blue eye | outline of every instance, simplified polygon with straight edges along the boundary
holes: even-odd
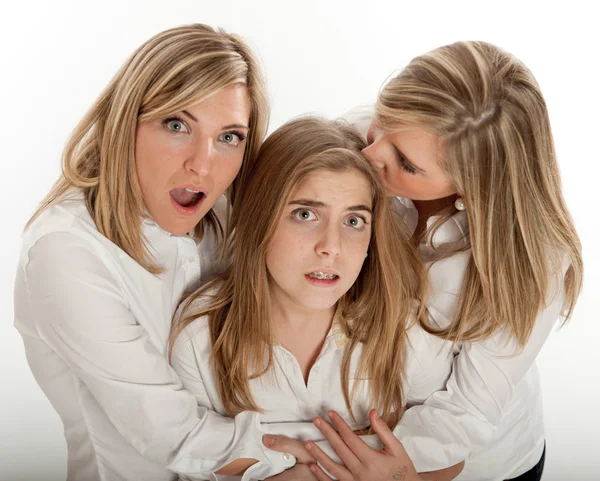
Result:
[[[314,212],[308,209],[300,208],[302,209],[298,209],[294,210],[292,214],[294,218],[300,221],[311,221],[316,220],[316,216]]]

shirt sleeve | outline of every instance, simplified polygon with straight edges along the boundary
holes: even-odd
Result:
[[[418,472],[434,471],[454,465],[467,459],[474,447],[485,445],[491,439],[516,386],[530,369],[560,315],[564,301],[563,276],[556,276],[550,287],[546,308],[538,315],[530,338],[522,350],[515,339],[501,332],[485,340],[463,344],[462,348],[453,361],[452,370],[445,389],[433,393],[423,404],[414,406],[407,410],[393,432],[402,443]],[[454,285],[448,277],[448,270],[441,264],[438,271],[431,269],[433,293],[428,305],[433,322],[443,327],[452,320],[451,311],[456,305],[456,299],[450,299],[457,294],[444,289],[443,285]],[[379,449],[383,447],[376,435],[362,437],[372,448]],[[336,461],[340,462],[339,458],[326,442],[319,442],[319,446]],[[563,275],[566,269],[563,265]]]
[[[151,341],[148,333],[128,308],[127,301],[114,277],[87,240],[68,233],[52,233],[41,238],[29,251],[28,261],[23,267],[30,315],[34,317],[38,334],[85,384],[117,430],[144,456],[180,474],[205,479],[217,480],[213,472],[237,458],[253,458],[259,461],[244,479],[260,479],[283,471],[290,463],[280,458],[268,455],[262,443],[262,434],[257,413],[241,413],[233,419],[225,418],[197,404],[193,396],[183,388],[180,379],[170,366],[166,357]]]

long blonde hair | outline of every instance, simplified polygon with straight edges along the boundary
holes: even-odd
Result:
[[[403,232],[379,184],[376,173],[359,151],[366,145],[359,135],[346,124],[308,117],[292,121],[279,128],[263,144],[253,171],[241,186],[233,208],[232,223],[234,230],[231,267],[219,278],[198,290],[184,301],[181,316],[174,324],[169,343],[169,354],[176,338],[188,324],[203,315],[208,315],[213,350],[211,358],[224,407],[230,416],[245,410],[260,411],[251,394],[248,380],[266,373],[273,365],[273,328],[270,316],[270,290],[266,259],[266,252],[294,187],[309,173],[321,169],[332,171],[359,171],[372,185],[373,217],[369,254],[354,285],[338,302],[342,329],[349,338],[342,364],[342,385],[348,409],[352,414],[348,384],[350,355],[359,343],[364,343],[358,378],[369,378],[370,392],[375,406],[379,406],[385,416],[393,412],[397,416],[390,422],[395,422],[402,411],[403,402],[402,385],[407,325],[421,286],[423,269],[415,249],[411,245],[407,233]],[[207,306],[198,310],[194,303],[216,286],[216,291]]]
[[[482,42],[458,42],[417,57],[399,74],[388,82],[381,91],[376,106],[376,121],[384,130],[393,131],[408,126],[425,128],[439,136],[444,153],[442,164],[466,205],[472,256],[467,269],[454,322],[447,329],[437,330],[425,324],[428,331],[454,341],[474,340],[488,337],[498,330],[506,329],[523,345],[527,342],[539,312],[555,294],[552,281],[562,275],[561,266],[566,258],[570,264],[564,279],[565,297],[563,312],[565,322],[570,317],[581,288],[583,272],[580,241],[562,196],[560,178],[546,105],[538,85],[530,71],[516,58],[493,45]],[[456,214],[455,210],[445,215],[438,226],[450,216]]]
[[[200,24],[195,24],[171,29],[158,34],[143,44],[125,63],[75,129],[67,143],[63,157],[62,174],[30,221],[28,225],[52,203],[61,199],[74,188],[82,189],[87,208],[99,231],[126,252],[149,272],[160,273],[162,268],[154,263],[141,230],[141,224],[146,214],[135,170],[135,138],[138,123],[154,120],[187,108],[219,90],[238,84],[246,85],[251,103],[250,128],[241,171],[250,169],[266,132],[268,121],[268,105],[261,67],[253,53],[240,37]],[[196,228],[196,235],[202,236],[203,228],[209,226],[222,235],[223,229],[212,209]],[[235,181],[230,192],[230,198],[235,194]]]

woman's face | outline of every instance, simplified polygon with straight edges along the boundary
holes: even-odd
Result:
[[[448,174],[440,167],[441,151],[440,141],[438,136],[424,129],[416,128],[387,132],[377,128],[372,123],[367,136],[368,146],[362,152],[378,170],[382,182],[388,196],[398,196],[405,197],[415,200],[431,200],[443,198],[456,193]]]
[[[369,245],[371,233],[372,211],[371,187],[364,175],[356,171],[338,171],[318,170],[311,173],[295,188],[285,209],[276,232],[268,247],[266,262],[271,279],[271,289],[273,300],[280,305],[312,310],[330,310],[356,280],[361,270]]]
[[[184,234],[193,230],[233,181],[241,166],[245,148],[251,107],[246,87],[241,85],[224,88],[186,110],[174,113],[163,119],[141,123],[137,126],[135,154],[137,176],[145,205],[152,219],[163,229],[173,234]]]

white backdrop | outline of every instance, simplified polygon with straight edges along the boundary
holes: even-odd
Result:
[[[435,47],[461,39],[479,39],[498,44],[521,58],[535,73],[549,105],[564,184],[565,195],[584,245],[585,287],[571,324],[551,336],[539,358],[544,391],[548,449],[545,480],[600,480],[600,447],[599,381],[600,297],[599,222],[593,199],[598,191],[600,121],[599,72],[600,35],[595,15],[585,2],[543,2],[498,0],[493,6],[491,2],[367,0],[361,2],[305,0],[301,2],[232,0],[194,1],[31,1],[0,7],[0,109],[0,159],[2,166],[0,201],[2,215],[0,287],[0,411],[0,481],[65,480],[66,448],[59,419],[33,379],[26,362],[20,336],[13,327],[12,290],[22,227],[60,172],[60,154],[69,133],[128,55],[140,44],[162,29],[200,21],[241,34],[260,52],[267,74],[272,105],[271,131],[291,117],[310,111],[336,117],[358,103],[372,102],[385,79],[413,57]]]

